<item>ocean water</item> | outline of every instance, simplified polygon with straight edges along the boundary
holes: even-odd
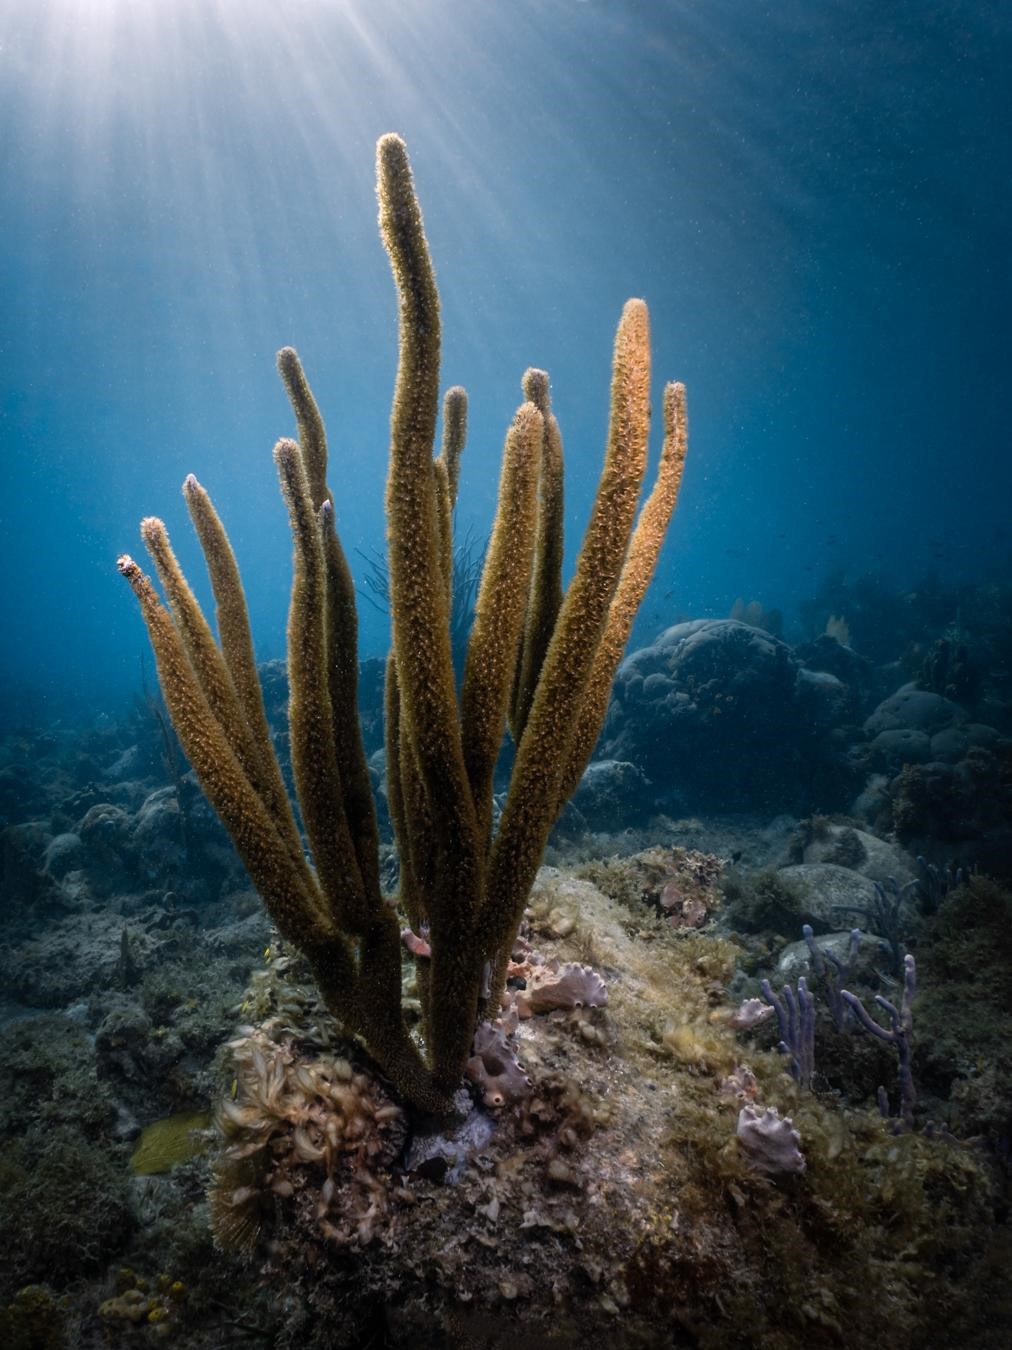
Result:
[[[502,440],[526,365],[548,369],[567,449],[569,556],[582,527],[604,445],[611,340],[623,300],[641,294],[652,310],[655,382],[686,381],[693,435],[682,501],[643,620],[654,632],[677,616],[725,615],[738,595],[789,615],[829,572],[874,573],[901,590],[933,573],[948,585],[982,578],[1009,561],[1005,351],[1009,308],[1009,22],[1003,6],[983,3],[676,3],[665,0],[522,0],[509,4],[292,1],[288,4],[42,0],[3,5],[0,32],[4,353],[2,379],[5,718],[113,709],[136,688],[143,633],[113,566],[120,551],[137,551],[137,519],[159,513],[196,574],[178,487],[194,471],[218,500],[242,564],[260,654],[282,654],[288,548],[269,450],[292,423],[272,358],[287,343],[300,351],[325,417],[342,484],[336,509],[348,553],[379,547],[395,343],[393,286],[375,228],[373,142],[387,129],[401,132],[412,154],[444,306],[444,384],[462,383],[471,395],[471,436],[463,471],[460,524],[488,530]],[[383,619],[363,616],[363,650],[384,651]]]
[[[0,912],[7,938],[0,959],[0,1345],[25,1350],[173,1342],[200,1350],[250,1343],[313,1347],[615,1344],[792,1350],[795,1346],[996,1347],[1006,1343],[1012,1076],[1012,456],[1009,452],[1012,172],[1012,6],[970,0],[0,0]],[[470,409],[454,530],[479,556],[496,511],[501,450],[528,366],[547,370],[565,451],[565,578],[571,575],[602,467],[614,331],[629,296],[650,307],[654,475],[665,382],[686,384],[690,443],[676,512],[626,650],[594,761],[553,831],[513,964],[530,1003],[555,959],[582,992],[494,1042],[465,1122],[438,1136],[363,1054],[343,1043],[208,806],[160,701],[147,635],[116,557],[145,558],[138,522],[159,515],[207,613],[214,607],[180,488],[193,472],[218,506],[242,572],[273,740],[290,783],[284,665],[293,549],[271,447],[296,429],[274,357],[295,347],[327,424],[336,523],[358,587],[361,710],[387,890],[398,880],[382,734],[384,498],[397,350],[397,298],[377,224],[375,146],[391,130],[406,140],[441,298],[443,387],[464,385]],[[290,1145],[307,1081],[351,1082],[385,1170],[368,1209],[354,1177]],[[224,1100],[246,1130],[265,1061],[285,1079],[291,1117],[271,1116],[273,1173],[233,1172],[208,1122]],[[815,988],[814,1050],[781,1001]],[[863,1033],[836,995],[845,980],[881,1022]],[[322,1264],[338,1274],[303,1299],[273,1294]],[[497,823],[514,758],[508,737],[495,776]],[[408,1022],[426,1026],[422,980],[407,989]],[[400,913],[415,958],[425,913]],[[573,1317],[543,1342],[555,1301]],[[743,1011],[767,981],[765,1021]],[[257,1224],[243,1207],[261,1183]]]

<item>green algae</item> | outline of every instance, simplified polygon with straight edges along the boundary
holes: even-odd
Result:
[[[212,1117],[208,1112],[182,1112],[154,1121],[142,1131],[130,1161],[131,1170],[138,1175],[154,1175],[164,1173],[204,1151],[206,1144],[199,1134],[210,1126]]]

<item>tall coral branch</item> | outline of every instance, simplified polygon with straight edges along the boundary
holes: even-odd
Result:
[[[289,509],[295,550],[288,634],[289,718],[293,774],[316,870],[340,928],[347,932],[361,933],[366,922],[367,900],[347,821],[335,749],[328,684],[325,617],[326,581],[319,515],[314,511],[299,445],[290,440],[280,440],[274,451],[283,496]]]
[[[633,621],[653,577],[666,531],[676,504],[682,477],[687,447],[687,426],[685,386],[672,382],[665,387],[663,407],[665,438],[655,484],[641,511],[609,610],[605,628],[595,654],[588,684],[562,778],[559,803],[561,807],[576,788],[590,758],[605,716],[614,677],[632,628]]]
[[[432,861],[426,900],[432,935],[431,1037],[437,1080],[447,1087],[456,1077],[470,1042],[469,1013],[476,1003],[481,967],[474,954],[474,919],[482,888],[480,840],[463,755],[452,660],[444,547],[441,542],[435,472],[432,459],[438,398],[440,332],[438,295],[406,150],[400,137],[387,134],[377,145],[377,180],[381,234],[390,258],[399,297],[399,356],[392,415],[387,507],[392,634],[401,704],[401,777],[416,771],[419,781],[413,792],[432,806],[426,813]]]
[[[319,512],[325,579],[325,640],[331,725],[345,811],[360,873],[367,887],[378,888],[377,856],[378,836],[375,811],[357,711],[357,614],[353,577],[336,531],[333,495],[327,483],[328,450],[324,423],[297,353],[289,346],[278,353],[277,364],[296,418],[299,443],[311,504]]]
[[[500,503],[489,544],[477,602],[461,694],[461,715],[464,753],[480,838],[488,840],[491,830],[493,770],[503,736],[530,587],[536,513],[537,468],[541,447],[544,420],[533,403],[525,403],[518,411],[507,436],[499,492]]]
[[[118,567],[138,598],[156,658],[157,669],[166,704],[184,750],[197,773],[209,801],[228,828],[242,860],[284,937],[300,946],[334,936],[315,879],[305,864],[295,864],[266,806],[250,782],[223,729],[215,720],[177,629],[146,576],[128,555],[118,559]]]
[[[535,555],[521,649],[519,654],[510,717],[510,727],[515,742],[519,744],[527,721],[537,684],[562,602],[563,524],[563,467],[562,444],[558,423],[551,410],[549,378],[546,372],[532,368],[525,372],[522,383],[525,398],[534,404],[542,416],[542,440],[539,467],[539,493]]]
[[[615,340],[610,427],[602,475],[576,567],[562,603],[518,750],[509,793],[491,856],[482,922],[486,956],[497,965],[493,995],[503,980],[504,954],[514,935],[551,828],[558,813],[561,781],[595,657],[627,549],[646,461],[649,414],[649,334],[646,304],[632,299],[625,306]]]

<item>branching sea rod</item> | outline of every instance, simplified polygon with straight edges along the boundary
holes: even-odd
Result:
[[[217,642],[182,573],[161,520],[147,518],[140,529],[164,590],[167,608],[135,561],[124,555],[118,565],[141,603],[170,717],[208,798],[222,820],[280,933],[305,953],[329,1009],[366,1047],[402,1094],[421,1108],[440,1110],[459,1082],[477,1021],[497,1010],[509,955],[550,829],[590,758],[632,620],[649,584],[678,492],[686,449],[685,388],[671,383],[663,391],[664,443],[655,486],[635,519],[647,458],[650,382],[648,315],[643,300],[627,301],[615,339],[610,421],[604,466],[573,577],[562,590],[562,448],[544,371],[529,370],[522,379],[525,398],[506,436],[498,502],[458,701],[451,654],[452,513],[466,428],[466,395],[455,387],[444,398],[442,447],[434,457],[439,402],[440,316],[435,280],[404,142],[386,134],[377,150],[380,226],[399,294],[399,360],[392,415],[387,509],[392,647],[387,667],[386,724],[387,791],[401,864],[400,904],[415,931],[428,925],[430,955],[422,988],[424,1053],[406,1028],[401,1009],[401,950],[399,922],[380,890],[376,820],[356,710],[357,620],[351,576],[335,527],[323,422],[295,351],[285,348],[277,361],[296,416],[298,440],[280,440],[274,454],[294,539],[294,575],[288,630],[291,754],[299,810],[312,860],[309,864],[269,736],[239,573],[225,530],[206,492],[191,474],[182,490],[207,562],[217,609]],[[492,772],[507,721],[518,750],[499,828],[493,830]]]

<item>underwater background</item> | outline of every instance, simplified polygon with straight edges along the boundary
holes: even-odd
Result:
[[[1008,357],[1012,308],[1012,7],[974,0],[223,0],[0,0],[0,605],[0,1347],[27,1350],[171,1343],[188,1347],[573,1347],[595,1338],[620,1348],[993,1347],[1008,1345],[1012,1112],[1012,559]],[[383,662],[389,643],[384,499],[397,349],[397,297],[376,225],[375,141],[392,130],[407,142],[442,302],[441,385],[467,388],[468,432],[455,517],[457,635],[465,638],[497,497],[502,446],[529,366],[547,370],[565,451],[565,579],[571,575],[602,468],[614,330],[628,296],[650,305],[654,475],[665,381],[686,384],[690,443],[677,509],[621,664],[594,758],[552,831],[509,966],[518,1023],[473,1052],[465,1117],[442,1132],[399,1095],[334,1020],[298,951],[280,940],[226,832],[207,804],[162,702],[144,624],[115,564],[124,551],[145,563],[137,522],[159,514],[206,613],[214,607],[180,487],[194,472],[219,509],[242,571],[272,744],[291,787],[286,642],[293,550],[271,447],[296,427],[274,357],[296,347],[327,425],[337,525],[359,592],[359,703],[386,893],[399,881],[383,737]],[[424,940],[408,926],[402,958],[405,1018],[417,1033],[425,1003]],[[495,774],[497,822],[514,762],[508,735]]]
[[[112,564],[135,544],[137,519],[158,508],[189,562],[178,486],[191,470],[219,497],[243,568],[260,657],[281,655],[289,558],[269,448],[291,423],[272,357],[283,344],[298,348],[324,413],[346,490],[336,506],[347,553],[380,547],[390,396],[396,351],[387,263],[375,237],[371,147],[386,129],[410,138],[445,310],[444,381],[468,388],[472,411],[459,523],[485,533],[492,514],[499,452],[526,365],[548,369],[567,447],[569,552],[585,517],[603,449],[611,332],[625,297],[641,294],[652,308],[655,380],[682,379],[690,390],[693,441],[682,501],[640,629],[655,632],[678,616],[724,616],[740,594],[797,620],[797,607],[829,573],[873,574],[902,591],[933,575],[950,587],[1008,567],[1006,369],[1010,281],[1009,16],[1005,6],[975,0],[761,4],[743,0],[514,0],[510,3],[290,0],[278,7],[197,0],[43,0],[0,7],[3,353],[5,643],[0,660],[5,720],[116,709],[136,688],[143,633]],[[384,620],[365,608],[363,651],[385,651]]]

